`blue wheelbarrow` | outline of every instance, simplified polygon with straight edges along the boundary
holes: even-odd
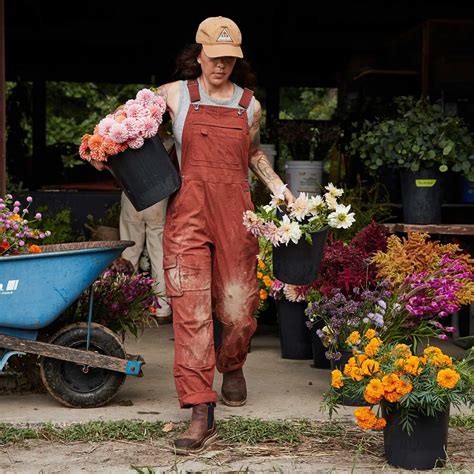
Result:
[[[93,306],[93,295],[91,291],[88,322],[70,323],[57,330],[46,343],[38,341],[40,330],[47,330],[61,315],[95,280],[98,276],[125,248],[135,243],[128,241],[99,241],[42,246],[42,253],[0,257],[0,373],[4,370],[9,358],[15,355],[34,354],[40,356],[40,373],[45,388],[57,401],[69,407],[97,407],[106,404],[114,397],[127,375],[141,376],[144,362],[141,357],[128,355],[119,337],[106,327],[92,322]]]

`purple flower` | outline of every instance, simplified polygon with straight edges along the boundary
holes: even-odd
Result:
[[[30,196],[29,196],[26,198],[27,202],[31,203],[33,200],[34,199]]]

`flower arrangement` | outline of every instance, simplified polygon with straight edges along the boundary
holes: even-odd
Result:
[[[145,139],[150,138],[156,135],[166,109],[166,102],[162,97],[147,89],[142,89],[137,94],[135,99],[128,100],[124,105],[120,107],[113,113],[108,115],[96,126],[92,135],[87,134],[82,137],[79,153],[82,159],[88,161],[92,160],[105,161],[110,157],[122,152],[128,148],[137,149],[142,147]]]
[[[133,266],[125,259],[119,258],[93,283],[94,301],[94,321],[104,325],[115,332],[124,334],[129,330],[136,338],[146,325],[155,323],[154,315],[160,306],[154,285],[155,280],[146,274],[133,274]],[[88,296],[85,292],[79,302],[77,316],[80,320],[87,319],[88,309]]]
[[[27,203],[26,207],[21,208],[21,203],[13,198],[11,194],[7,194],[4,198],[0,198],[0,256],[8,256],[29,253],[41,253],[41,247],[36,243],[52,234],[50,231],[43,231],[32,227],[43,218],[41,213],[36,213],[33,218],[28,218],[30,205],[34,199],[29,195],[26,199]]]
[[[289,205],[285,205],[284,192],[286,185],[281,186],[271,197],[271,202],[267,205],[258,207],[257,212],[245,211],[243,217],[243,223],[247,230],[257,237],[261,237],[275,246],[282,244],[288,245],[290,241],[296,244],[303,236],[308,242],[312,242],[311,233],[326,227],[341,228],[349,228],[355,220],[354,213],[350,213],[350,205],[345,206],[337,201],[344,191],[330,183],[324,188],[328,191],[322,196],[309,196],[305,193],[300,193],[297,199]]]
[[[352,397],[362,397],[371,405],[378,404],[385,414],[395,410],[400,411],[401,427],[409,433],[413,432],[417,416],[421,415],[432,416],[445,411],[451,404],[458,408],[462,403],[472,406],[474,399],[472,388],[474,375],[471,363],[474,358],[474,350],[470,351],[469,355],[461,361],[457,362],[442,352],[438,347],[430,346],[426,347],[421,356],[414,355],[410,347],[404,344],[385,344],[374,329],[369,329],[363,335],[357,334],[351,335],[353,355],[342,370],[332,370],[331,387],[324,397],[324,403],[330,414],[334,412],[343,396]],[[357,408],[354,413],[359,426],[364,429],[380,429],[385,427],[386,419],[375,414],[370,407]]]

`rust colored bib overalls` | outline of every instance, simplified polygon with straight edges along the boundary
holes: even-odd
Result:
[[[171,301],[175,342],[174,378],[181,407],[217,401],[217,394],[212,388],[215,365],[220,372],[228,372],[241,368],[245,361],[250,339],[257,326],[253,315],[259,304],[256,271],[257,240],[243,227],[243,211],[253,209],[248,182],[249,127],[246,109],[252,97],[252,92],[245,89],[238,108],[201,105],[198,85],[196,80],[187,82],[191,101],[183,129],[181,166],[182,186],[168,207],[164,238],[164,265],[167,294]],[[212,312],[213,305],[223,328],[222,345],[216,354],[214,349]]]

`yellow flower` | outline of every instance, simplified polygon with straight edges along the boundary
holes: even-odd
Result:
[[[405,344],[397,344],[394,349],[394,350],[400,357],[404,357],[406,358],[411,356],[413,354],[412,353],[409,347]]]
[[[376,332],[374,329],[369,329],[365,332],[364,336],[369,340],[370,340],[375,337],[377,333]]]
[[[262,279],[263,277],[263,273],[258,271],[257,273],[257,277],[258,279]]]
[[[360,339],[361,337],[359,332],[357,331],[353,331],[346,340],[346,343],[353,345],[357,345],[360,341]]]
[[[333,370],[331,374],[332,377],[331,386],[337,389],[343,387],[344,384],[342,378],[342,372],[339,370]]]
[[[437,377],[437,384],[444,388],[453,389],[457,384],[460,378],[459,373],[452,369],[448,368],[439,371]]]
[[[378,362],[374,360],[371,359],[367,359],[363,361],[361,368],[364,375],[372,376],[374,374],[378,372],[380,367]]]
[[[262,300],[266,300],[268,297],[268,292],[266,290],[262,289],[261,289],[259,293],[260,299]]]
[[[265,268],[265,264],[263,260],[259,260],[258,262],[258,266],[260,269],[264,269]]]

